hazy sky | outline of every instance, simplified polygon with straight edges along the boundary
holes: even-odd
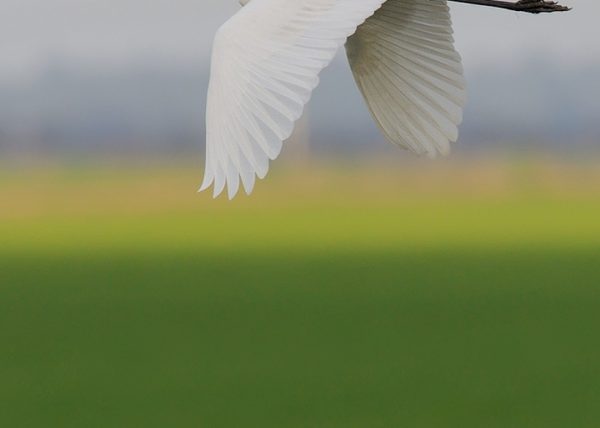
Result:
[[[0,5],[0,79],[30,76],[51,62],[62,61],[85,64],[96,67],[127,66],[141,61],[154,62],[175,62],[205,61],[209,53],[212,36],[216,28],[239,8],[237,0],[1,0]],[[583,63],[600,61],[600,26],[597,21],[600,11],[600,0],[566,0],[576,9],[566,14],[532,16],[469,5],[452,4],[456,40],[467,67],[494,66],[511,66],[531,58],[541,58],[557,65],[578,67]]]

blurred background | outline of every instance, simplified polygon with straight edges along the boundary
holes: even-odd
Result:
[[[355,86],[342,51],[324,74],[302,121],[267,179],[259,183],[252,197],[242,196],[231,202],[196,193],[203,171],[205,101],[212,36],[219,25],[240,8],[236,0],[121,1],[3,0],[0,6],[0,360],[0,425],[15,427],[251,426],[272,427],[597,427],[600,423],[600,169],[600,4],[592,0],[573,1],[570,13],[538,16],[452,3],[456,44],[463,57],[470,96],[460,138],[449,158],[422,160],[387,144],[376,130]]]

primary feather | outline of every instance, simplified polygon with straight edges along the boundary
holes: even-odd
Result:
[[[349,61],[357,84],[362,93],[374,119],[388,140],[415,153],[433,156],[438,153],[447,154],[449,150],[449,143],[456,141],[466,98],[466,93],[460,56],[453,47],[452,26],[448,7],[445,0],[389,0],[350,37],[346,46]]]
[[[214,43],[207,107],[206,169],[201,191],[214,184],[214,197],[226,188],[230,199],[239,191],[240,183],[248,194],[252,191],[256,177],[263,178],[267,173],[270,161],[279,156],[283,141],[289,138],[314,88],[318,85],[320,72],[330,63],[338,50],[355,31],[348,45],[348,53],[355,77],[375,119],[389,140],[420,153],[447,152],[448,140],[456,140],[456,126],[460,121],[464,92],[459,58],[453,48],[448,11],[444,0],[308,0],[244,0],[246,5],[218,30]]]

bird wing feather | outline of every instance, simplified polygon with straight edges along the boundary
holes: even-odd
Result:
[[[446,0],[389,0],[348,39],[346,48],[350,64],[357,84],[363,95],[373,117],[388,140],[415,153],[434,156],[438,153],[445,154],[449,151],[450,142],[455,142],[458,136],[457,128],[462,120],[462,110],[466,101],[466,92],[460,55],[455,51],[450,14]]]
[[[252,0],[218,30],[214,42],[207,102],[206,127],[206,166],[202,191],[214,184],[214,197],[218,196],[227,186],[229,199],[236,195],[241,183],[248,194],[252,191],[256,177],[263,178],[268,171],[269,161],[279,156],[283,141],[290,137],[294,127],[319,80],[318,75],[332,60],[336,52],[364,21],[376,11],[385,0]]]

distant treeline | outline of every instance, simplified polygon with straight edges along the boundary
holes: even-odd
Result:
[[[124,70],[95,70],[72,66],[56,64],[30,81],[0,83],[0,151],[105,150],[182,150],[202,148],[204,132],[204,103],[208,73],[204,65],[191,64],[185,67],[154,64],[144,64]],[[537,143],[542,141],[553,146],[590,146],[600,140],[600,64],[571,70],[531,61],[527,66],[516,69],[475,70],[468,74],[469,101],[461,131],[461,144],[483,146],[500,142]],[[375,149],[382,146],[373,142],[382,140],[370,118],[343,62],[339,59],[324,74],[308,111],[311,144],[314,149]]]

